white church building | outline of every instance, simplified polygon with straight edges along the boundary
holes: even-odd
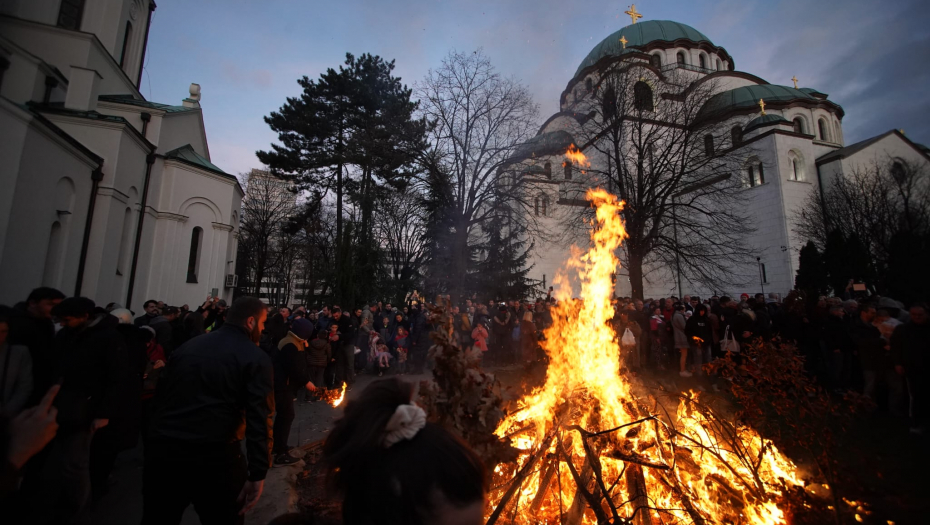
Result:
[[[744,273],[753,276],[746,281],[714,289],[687,281],[679,283],[674,268],[647,268],[643,289],[644,297],[666,297],[680,292],[705,295],[774,292],[784,295],[794,287],[800,248],[808,241],[795,235],[792,218],[811,193],[828,188],[831,180],[866,165],[899,161],[926,166],[930,165],[927,147],[914,143],[896,129],[855,144],[845,145],[843,126],[844,109],[815,88],[775,85],[749,73],[739,71],[728,52],[692,27],[677,22],[660,20],[636,22],[611,34],[593,48],[581,63],[560,97],[560,110],[544,123],[536,136],[520,148],[511,166],[533,194],[527,198],[539,222],[554,232],[565,227],[564,207],[588,205],[582,200],[585,188],[606,183],[582,179],[570,162],[563,172],[566,150],[573,144],[582,149],[592,163],[604,162],[585,141],[586,127],[593,119],[592,104],[599,104],[597,86],[602,73],[619,65],[634,68],[637,81],[655,87],[674,75],[687,78],[692,88],[711,81],[715,92],[703,108],[733,134],[716,147],[730,149],[741,159],[738,173],[743,187],[737,205],[753,210],[755,232],[748,240],[759,263]],[[549,283],[571,253],[563,238],[553,243],[537,237],[529,277]],[[622,268],[615,283],[617,296],[631,296],[630,282]]]
[[[200,102],[200,85],[190,84],[189,95],[176,105],[147,101],[139,91],[150,23],[156,6],[153,0],[0,0],[0,167],[0,293],[0,305],[23,301],[33,287],[48,286],[93,299],[101,306],[114,301],[141,313],[144,300],[157,299],[171,304],[197,306],[213,291],[230,301],[235,262],[240,208],[243,192],[237,179],[211,162]]]

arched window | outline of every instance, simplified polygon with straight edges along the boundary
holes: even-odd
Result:
[[[60,222],[56,221],[52,225],[49,237],[46,256],[42,283],[44,286],[55,287],[59,286],[59,277],[61,265],[63,246],[62,226]]]
[[[563,164],[564,180],[572,180],[573,174],[573,167],[571,162],[566,161]]]
[[[547,178],[551,179],[552,178],[552,174],[551,163],[547,161],[544,165],[544,168]]]
[[[654,111],[653,98],[653,92],[651,87],[644,81],[639,81],[634,84],[634,106],[637,110],[644,111]]]
[[[679,51],[676,56],[678,65],[683,65],[686,63],[685,59],[685,55],[683,52]]]
[[[763,164],[756,158],[754,157],[750,159],[746,168],[746,186],[753,187],[765,184]]]
[[[822,118],[818,120],[819,139],[823,141],[829,141],[828,126],[825,120]]]
[[[591,92],[593,87],[593,83],[591,79],[587,78],[585,81],[585,86],[586,90],[590,93]]]
[[[188,264],[187,281],[189,283],[198,283],[198,278],[203,231],[199,226],[192,229],[189,258]]]
[[[549,200],[548,196],[543,195],[540,200],[540,212],[542,216],[547,216],[549,207]]]
[[[127,207],[124,212],[124,218],[122,226],[116,271],[116,275],[127,275],[127,270],[131,240],[131,235],[132,211],[130,207]]]
[[[617,100],[616,93],[613,86],[606,88],[603,99],[603,116],[606,121],[615,117]]]
[[[907,173],[905,167],[902,162],[894,161],[891,167],[890,173],[894,180],[899,184],[903,184],[907,177]]]
[[[126,64],[127,56],[127,52],[131,43],[133,28],[131,22],[127,21],[125,31],[121,54],[120,63],[120,67],[123,68]]]
[[[742,127],[738,125],[731,127],[731,140],[734,147],[736,147],[741,144],[742,140]]]
[[[721,70],[721,62],[718,58],[716,61],[716,70],[719,71]]]
[[[794,181],[802,181],[806,180],[805,163],[803,157],[799,151],[793,149],[788,152],[789,166],[790,171],[788,179]]]
[[[703,53],[699,55],[699,66],[703,69],[707,69],[706,64],[706,58],[704,54]]]
[[[540,198],[536,197],[534,201],[534,214],[539,217],[540,211]]]
[[[803,134],[807,132],[806,131],[803,118],[799,116],[793,119],[793,124],[794,132]]]
[[[662,62],[661,55],[659,54],[653,54],[650,59],[651,65],[657,68],[659,68],[662,66]]]
[[[704,152],[707,157],[713,157],[715,153],[714,146],[713,136],[709,134],[704,136]]]

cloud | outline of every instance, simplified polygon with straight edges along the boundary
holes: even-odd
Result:
[[[223,60],[220,64],[220,68],[222,72],[222,77],[227,80],[238,86],[242,86],[255,87],[261,89],[265,89],[271,87],[272,83],[272,75],[270,71],[266,69],[243,69],[236,64],[227,60]]]

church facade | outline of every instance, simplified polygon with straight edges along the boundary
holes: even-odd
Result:
[[[188,95],[176,105],[147,101],[139,91],[150,23],[156,6],[153,0],[18,0],[0,3],[0,167],[0,254],[0,303],[9,304],[23,300],[32,288],[49,285],[69,294],[88,296],[102,306],[113,301],[141,313],[144,300],[157,298],[170,304],[198,306],[210,292],[231,301],[235,265],[240,208],[243,191],[237,179],[212,163],[200,103],[200,85],[191,84]]]
[[[606,37],[584,59],[561,95],[560,110],[545,122],[535,137],[519,148],[508,169],[525,184],[534,221],[549,234],[535,238],[530,277],[548,285],[571,253],[564,235],[574,207],[585,207],[584,190],[597,185],[616,191],[609,183],[589,174],[611,170],[594,143],[601,139],[596,128],[603,114],[605,76],[621,70],[629,74],[629,98],[639,104],[658,107],[663,84],[685,82],[684,93],[713,86],[699,113],[728,133],[705,137],[709,155],[726,150],[728,178],[741,185],[732,205],[749,209],[754,231],[745,239],[752,253],[751,260],[732,272],[743,276],[720,286],[691,281],[669,264],[652,264],[644,268],[643,296],[658,297],[691,293],[700,295],[774,292],[783,295],[793,289],[800,248],[807,242],[794,233],[795,214],[813,192],[824,192],[833,179],[866,167],[900,162],[929,167],[928,149],[894,130],[855,144],[846,145],[842,125],[845,110],[823,93],[808,87],[776,85],[750,73],[740,71],[726,50],[692,27],[676,22],[659,20],[639,22],[635,22]],[[628,270],[621,267],[616,280],[617,296],[632,295]],[[577,146],[591,163],[588,174],[565,153]]]

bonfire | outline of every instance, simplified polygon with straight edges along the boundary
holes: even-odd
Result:
[[[589,251],[574,248],[565,270],[576,275],[581,299],[573,300],[567,274],[556,276],[559,302],[542,345],[550,360],[544,385],[525,395],[499,424],[494,434],[518,451],[515,460],[496,464],[493,477],[486,523],[609,524],[780,524],[788,521],[786,496],[803,488],[797,466],[758,433],[719,413],[694,392],[676,395],[673,404],[650,393],[626,372],[619,354],[619,340],[610,323],[614,316],[612,278],[620,263],[615,254],[626,234],[620,213],[624,204],[604,190],[589,190],[586,197],[596,209]]]

